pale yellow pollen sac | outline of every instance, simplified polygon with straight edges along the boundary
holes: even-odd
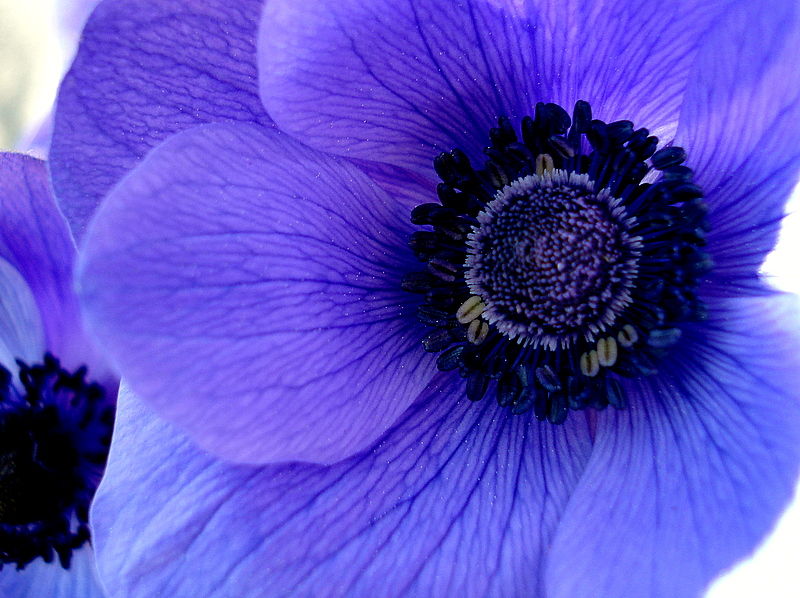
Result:
[[[554,162],[552,157],[548,154],[544,153],[536,156],[535,161],[535,169],[536,173],[540,178],[546,172],[552,172],[554,169]]]
[[[474,319],[469,325],[467,332],[467,340],[474,345],[479,345],[485,340],[488,335],[489,330],[489,326],[487,322],[481,319]]]
[[[582,354],[580,360],[580,368],[582,374],[588,377],[593,377],[598,374],[600,367],[597,351],[596,350],[592,350]]]
[[[599,339],[597,346],[597,354],[599,365],[605,367],[609,367],[614,365],[617,359],[618,354],[617,341],[611,336]]]
[[[456,317],[459,322],[463,324],[467,324],[473,321],[481,315],[486,306],[480,296],[472,295],[459,307],[456,313]]]
[[[619,344],[626,348],[630,347],[635,344],[638,339],[638,334],[633,325],[627,324],[618,332],[617,337]]]

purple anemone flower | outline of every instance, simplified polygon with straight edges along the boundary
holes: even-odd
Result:
[[[99,598],[104,595],[97,582],[93,554],[89,541],[88,508],[103,471],[109,447],[117,387],[116,379],[84,333],[77,297],[71,284],[76,251],[66,223],[52,198],[45,163],[25,155],[0,153],[0,372],[0,595],[16,598]]]
[[[79,290],[89,322],[126,379],[107,472],[92,508],[99,571],[112,597],[285,596],[696,597],[719,572],[754,549],[791,496],[800,458],[797,309],[794,298],[772,292],[758,277],[800,166],[800,83],[794,61],[800,50],[800,16],[794,3],[688,2],[665,9],[662,3],[379,0],[256,3],[105,1],[93,14],[59,98],[51,156],[53,184],[73,229],[83,240]]]

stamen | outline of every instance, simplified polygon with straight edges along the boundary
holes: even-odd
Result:
[[[538,177],[543,177],[545,173],[551,173],[554,169],[554,162],[552,157],[548,154],[540,154],[536,156],[535,165],[535,172]]]
[[[468,328],[467,334],[467,338],[469,342],[475,345],[480,345],[487,337],[490,329],[488,323],[482,320],[476,319],[471,322]]]
[[[456,319],[463,324],[468,324],[480,316],[486,306],[478,295],[473,295],[460,306],[456,314]]]
[[[598,363],[604,367],[609,367],[614,365],[617,359],[617,343],[613,337],[608,337],[599,339],[597,346]]]
[[[593,377],[598,374],[600,366],[597,352],[595,349],[581,355],[580,362],[580,370],[583,375],[589,377]]]
[[[638,335],[634,327],[627,323],[618,333],[617,337],[619,342],[623,347],[627,348],[632,347],[636,343],[638,339]]]
[[[436,365],[441,371],[460,370],[469,400],[480,400],[493,386],[497,402],[518,415],[532,410],[538,420],[562,424],[569,410],[626,406],[623,378],[654,374],[659,360],[680,340],[682,322],[706,318],[706,311],[696,292],[702,276],[714,265],[710,256],[702,251],[709,229],[707,210],[681,147],[658,148],[658,139],[626,119],[607,123],[592,118],[590,104],[579,100],[571,117],[558,104],[536,104],[534,116],[521,119],[520,137],[504,115],[489,133],[490,143],[482,170],[473,166],[465,153],[457,149],[434,158],[434,167],[442,181],[437,187],[438,203],[421,204],[412,210],[411,222],[430,229],[412,233],[408,244],[426,271],[404,275],[400,287],[423,298],[416,317],[430,329],[421,341],[426,351],[440,353]]]

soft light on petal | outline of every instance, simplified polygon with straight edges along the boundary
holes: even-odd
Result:
[[[631,409],[599,414],[594,453],[570,503],[553,544],[547,577],[548,598],[578,598],[600,596],[639,596],[677,598],[697,596],[717,574],[751,552],[768,531],[792,495],[800,461],[800,390],[797,385],[798,326],[800,321],[797,299],[789,295],[755,299],[738,299],[718,303],[708,323],[687,334],[686,353],[667,362],[658,378],[635,381]]]
[[[696,60],[681,110],[681,118],[676,143],[685,147],[689,155],[687,165],[695,170],[698,182],[706,191],[713,227],[708,239],[717,265],[712,275],[724,283],[754,279],[763,260],[775,244],[786,201],[797,180],[800,161],[800,77],[797,70],[797,60],[800,55],[800,5],[793,2],[770,3],[770,9],[751,3],[733,4],[705,40]]]
[[[56,562],[47,564],[41,559],[34,560],[21,571],[17,571],[13,565],[6,565],[0,573],[0,594],[5,598],[105,598],[106,596],[97,577],[93,549],[87,544],[80,549],[74,552],[69,570],[65,570]]]
[[[144,598],[161,595],[173,598],[260,598],[283,596],[374,598],[449,596],[510,598],[541,595],[542,569],[556,523],[588,457],[592,445],[586,419],[579,414],[564,426],[554,427],[526,417],[513,417],[489,401],[476,405],[456,398],[464,382],[442,375],[374,448],[330,467],[298,463],[255,467],[236,466],[214,459],[197,450],[176,428],[161,420],[125,388],[120,394],[120,412],[107,475],[92,506],[99,568],[111,597]]]
[[[97,7],[86,26],[76,58],[59,91],[49,162],[56,194],[77,239],[82,237],[93,212],[104,195],[158,143],[175,133],[203,123],[234,120],[270,124],[257,96],[255,58],[255,34],[263,1],[259,0],[158,0],[107,0]]]
[[[65,367],[73,369],[95,361],[96,353],[84,334],[78,303],[72,287],[72,270],[75,257],[75,248],[66,224],[52,197],[44,162],[22,154],[1,153],[0,161],[0,257],[9,262],[22,276],[29,287],[38,306],[45,337],[45,348],[60,358]],[[93,375],[102,374],[96,370]]]
[[[487,131],[502,113],[518,123],[523,116],[531,114],[537,101],[558,103],[570,109],[579,98],[590,102],[603,120],[628,119],[670,138],[674,135],[680,103],[698,49],[725,3],[695,1],[676,4],[668,10],[656,0],[623,4],[602,1],[552,2],[401,0],[329,0],[302,4],[291,0],[270,0],[264,9],[258,52],[262,101],[279,126],[312,146],[350,157],[382,161],[430,174],[433,155],[459,147],[474,160],[482,160]]]
[[[421,334],[414,313],[416,299],[400,289],[399,273],[414,270],[416,262],[406,247],[411,206],[407,198],[393,199],[348,162],[312,150],[271,129],[234,123],[202,126],[175,137],[153,152],[106,200],[90,233],[82,269],[82,294],[90,319],[129,383],[166,417],[188,431],[205,449],[245,463],[297,459],[332,463],[370,445],[413,400],[435,371],[432,359],[420,349]]]
[[[15,371],[17,358],[32,364],[44,354],[44,335],[37,305],[28,285],[19,273],[9,262],[0,257],[0,365],[11,371]]]

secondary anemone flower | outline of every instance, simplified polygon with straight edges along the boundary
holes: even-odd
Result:
[[[180,1],[158,8],[123,0],[102,4],[90,21],[72,71],[62,86],[51,158],[53,180],[75,231],[85,236],[79,271],[83,304],[92,326],[128,380],[107,472],[92,511],[101,574],[112,596],[547,596],[697,596],[715,575],[754,549],[792,494],[800,457],[797,304],[767,289],[757,271],[776,238],[784,203],[800,167],[800,85],[794,64],[800,48],[800,17],[796,4],[686,3],[665,14],[660,4],[400,0],[268,1],[255,44],[257,7],[252,3],[211,3],[199,14]]]
[[[23,154],[0,154],[0,372],[0,594],[15,598],[64,598],[104,596],[95,578],[95,565],[89,540],[88,509],[104,468],[113,424],[116,381],[85,336],[71,277],[76,252],[65,221],[51,196],[45,164]]]

